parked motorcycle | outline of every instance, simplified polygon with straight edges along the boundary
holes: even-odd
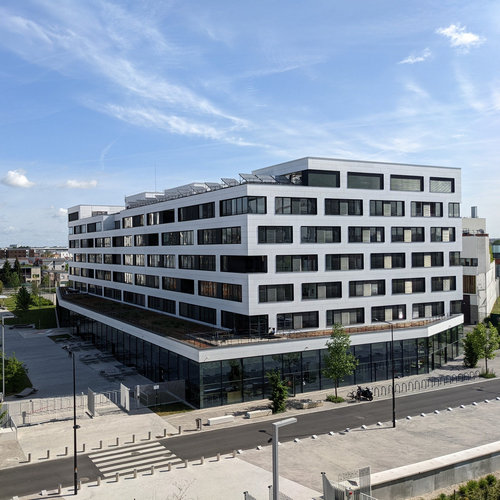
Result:
[[[373,394],[371,390],[367,387],[363,389],[361,386],[358,386],[356,394],[356,398],[360,401],[363,399],[370,401],[374,400],[373,399]]]

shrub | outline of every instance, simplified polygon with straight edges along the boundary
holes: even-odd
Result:
[[[333,403],[341,403],[345,401],[345,399],[339,396],[335,396],[334,394],[330,394],[326,396],[326,400]]]

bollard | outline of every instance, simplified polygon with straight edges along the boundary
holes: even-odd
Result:
[[[50,450],[47,450],[47,454],[46,459],[49,459],[50,457]]]
[[[166,437],[167,435],[167,430],[168,429],[164,428],[163,433],[163,437]]]
[[[119,446],[119,437],[117,437],[116,440],[116,446]]]
[[[217,453],[216,457],[218,462],[219,460],[220,462],[220,453]]]
[[[200,465],[204,465],[204,458],[203,455],[200,459]]]
[[[167,469],[170,473],[171,469],[171,463],[169,462],[167,466]]]
[[[27,462],[30,463],[31,461],[31,453],[28,453]]]
[[[136,479],[137,477],[137,470],[138,469],[134,468],[133,473],[133,478]]]
[[[130,442],[135,443],[135,434],[132,434],[132,441]]]
[[[188,459],[184,460],[184,464],[185,468],[188,468],[188,460],[186,460]]]
[[[119,477],[120,477],[118,472],[116,472],[115,476],[116,482],[119,482]]]
[[[101,439],[99,442],[99,449],[102,449],[103,444]]]
[[[96,486],[100,486],[101,484],[101,478],[102,477],[98,476],[96,482]]]
[[[233,458],[236,458],[237,453],[236,450],[233,450],[232,455]]]
[[[151,431],[148,432],[148,436],[147,440],[151,440],[151,435],[152,435]]]
[[[178,433],[179,435],[182,434],[182,426],[179,425],[178,428]]]
[[[81,490],[82,482],[81,480],[78,480],[77,485],[77,490]]]
[[[151,475],[154,475],[155,471],[155,466],[153,465],[151,465]]]
[[[64,455],[67,456],[68,454],[68,446],[66,446],[65,449]]]
[[[85,453],[86,448],[86,444],[84,442],[82,445],[82,451],[80,452]]]
[[[60,484],[58,485],[57,494],[60,495],[62,494],[62,485]]]

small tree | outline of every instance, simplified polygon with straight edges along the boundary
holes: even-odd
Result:
[[[11,275],[12,273],[12,269],[9,261],[6,259],[2,268],[0,271],[0,278],[3,283],[8,287],[10,286]]]
[[[39,285],[37,281],[33,281],[31,284],[31,292],[32,302],[35,304],[40,305],[39,302],[40,296],[39,298],[40,293],[40,289]]]
[[[13,274],[17,275],[18,279],[18,283],[21,283],[22,281],[22,271],[20,263],[16,257],[13,268]]]
[[[24,285],[19,288],[19,289],[15,297],[16,305],[16,309],[23,311],[27,311],[28,310],[31,303],[31,297],[25,286]]]
[[[335,324],[332,329],[332,333],[330,339],[327,343],[327,348],[328,352],[324,360],[326,365],[323,371],[324,375],[334,381],[335,391],[335,398],[339,397],[337,393],[339,384],[345,377],[353,373],[358,364],[358,361],[353,354],[349,352],[351,342],[350,337],[345,331],[341,324]]]
[[[484,339],[483,356],[485,360],[485,371],[487,375],[489,373],[488,368],[488,359],[495,359],[495,352],[499,347],[500,343],[500,339],[497,328],[494,327],[491,322],[488,322],[487,326],[483,325],[484,327]]]
[[[471,331],[467,333],[462,342],[464,349],[464,366],[471,368],[475,368],[477,365],[479,360],[482,356],[483,351],[484,339],[481,327],[485,326],[480,324]]]
[[[273,414],[277,413],[286,412],[286,401],[288,397],[288,389],[285,382],[282,380],[280,372],[277,370],[265,373],[267,377],[271,386],[271,395],[270,399],[272,403],[272,410]]]

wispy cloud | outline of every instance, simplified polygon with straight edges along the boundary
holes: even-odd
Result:
[[[461,49],[466,50],[470,48],[479,46],[485,42],[486,38],[471,32],[467,32],[465,26],[461,26],[458,22],[458,24],[452,24],[445,28],[438,28],[435,33],[445,36],[449,41],[451,46]]]
[[[24,170],[19,169],[17,170],[12,170],[8,171],[6,176],[1,180],[2,184],[13,187],[28,188],[32,187],[35,183],[29,180],[26,176]]]
[[[96,187],[97,187],[97,180],[83,181],[76,180],[72,179],[69,180],[68,180],[64,183],[63,187],[71,189],[92,189]]]
[[[418,53],[413,53],[404,59],[398,62],[400,63],[397,64],[413,64],[417,63],[422,62],[431,57],[432,53],[430,49],[429,48],[425,48],[422,52]]]
[[[64,218],[67,216],[68,210],[65,208],[60,208],[55,212],[54,217],[60,218]]]

